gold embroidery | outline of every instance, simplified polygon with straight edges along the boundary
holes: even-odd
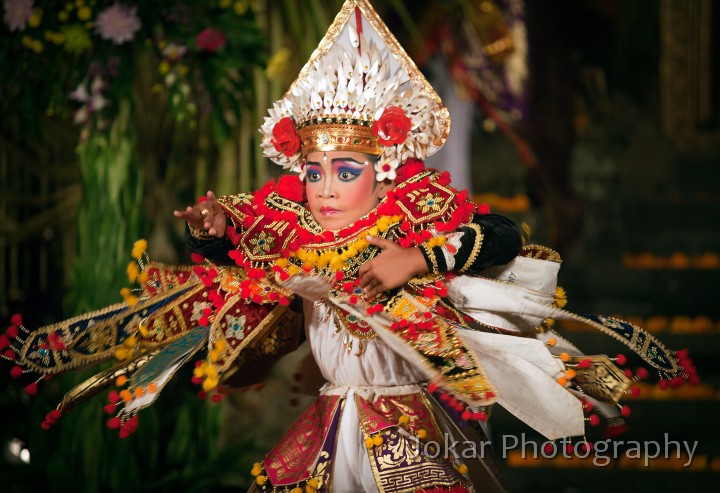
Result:
[[[479,225],[472,223],[468,223],[463,227],[468,227],[475,230],[476,234],[475,241],[472,250],[468,259],[461,269],[458,270],[458,272],[463,273],[474,264],[481,250],[484,237],[483,234],[482,229]]]
[[[202,229],[194,227],[188,224],[189,231],[191,236],[196,239],[203,240],[211,240],[217,237],[208,234],[207,230]]]
[[[430,247],[424,243],[418,246],[425,252],[427,256],[430,260],[432,265],[432,274],[440,274],[440,271],[435,254],[432,247]]]

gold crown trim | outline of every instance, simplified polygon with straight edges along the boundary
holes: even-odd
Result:
[[[301,154],[306,157],[310,152],[325,151],[347,151],[378,155],[383,152],[377,138],[373,133],[367,121],[366,124],[355,124],[333,123],[306,124],[297,130],[301,141]]]
[[[437,149],[444,144],[450,131],[451,121],[449,112],[436,92],[384,23],[370,4],[368,0],[346,0],[346,1],[322,40],[285,94],[286,98],[293,93],[294,88],[305,79],[314,63],[325,55],[331,48],[356,7],[358,7],[389,49],[391,54],[409,76],[412,82],[423,89],[435,103],[436,107],[434,111],[440,127],[440,134],[432,138]]]

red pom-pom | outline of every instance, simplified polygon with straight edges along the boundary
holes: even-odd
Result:
[[[13,325],[12,325],[10,326],[9,326],[5,333],[5,334],[8,338],[13,339],[17,337],[18,335],[18,330],[17,326]]]
[[[13,378],[17,378],[21,376],[23,372],[23,371],[22,367],[18,366],[15,366],[11,369],[10,374],[12,377]]]
[[[444,402],[448,402],[451,398],[451,396],[450,394],[445,392],[441,392],[439,398],[440,400]]]
[[[621,365],[625,365],[627,361],[627,359],[625,355],[623,354],[618,354],[615,359],[618,364]]]
[[[118,402],[120,398],[119,393],[115,390],[111,390],[108,394],[108,402],[112,404],[114,404]]]
[[[635,386],[633,387],[631,387],[630,391],[632,396],[634,397],[638,397],[641,393],[641,389],[639,387]]]
[[[684,348],[675,352],[676,357],[680,359],[684,359],[688,357],[689,356],[689,352],[687,348]]]
[[[202,390],[198,392],[197,397],[202,400],[205,400],[207,397],[207,392]]]
[[[484,215],[492,213],[489,205],[485,203],[482,204],[478,204],[476,208],[476,213],[480,215]]]
[[[582,442],[580,445],[581,448],[584,453],[588,454],[592,452],[593,448],[593,444],[590,442]]]
[[[54,423],[58,421],[62,414],[62,413],[59,409],[54,409],[48,413],[46,417],[46,420],[50,423]]]
[[[466,421],[471,419],[473,414],[469,409],[467,409],[462,413],[461,418]]]
[[[649,375],[648,371],[646,368],[642,367],[638,368],[637,367],[636,373],[637,377],[641,379],[646,379]]]
[[[473,413],[473,418],[474,420],[483,421],[483,422],[487,420],[488,416],[486,412],[482,411],[478,411],[478,412]]]
[[[21,314],[17,313],[18,314],[13,314],[10,319],[12,325],[19,326],[23,325],[22,324],[22,318]]]
[[[300,180],[298,175],[284,175],[279,178],[276,187],[276,193],[286,199],[296,202],[304,202],[305,190],[303,183]]]
[[[46,421],[43,421],[41,424],[41,428],[46,431],[50,429],[51,425],[51,424]]]
[[[0,335],[0,350],[2,350],[10,346],[10,341],[6,335]]]
[[[194,252],[191,254],[191,258],[192,262],[200,264],[204,262],[205,258],[204,256],[196,252]]]
[[[200,377],[193,376],[191,379],[191,382],[196,385],[202,384],[204,378]]]
[[[621,409],[621,415],[624,417],[629,417],[631,413],[630,407],[626,405],[623,405]]]
[[[33,382],[25,387],[24,390],[27,394],[31,396],[35,396],[37,393],[38,387],[37,382]]]
[[[16,355],[15,352],[9,349],[8,349],[3,352],[4,357],[10,360],[14,360],[16,359]]]
[[[632,371],[631,370],[626,368],[626,369],[623,370],[624,375],[629,379],[631,379],[633,375]]]
[[[594,408],[593,402],[587,401],[583,404],[583,407],[585,412],[589,412],[593,410]]]
[[[219,393],[214,393],[211,397],[211,401],[214,403],[218,403],[222,401],[223,397],[223,395]]]
[[[555,447],[553,443],[549,442],[546,442],[543,446],[543,450],[545,454],[545,455],[549,455],[553,453],[555,451]]]
[[[568,456],[571,456],[574,452],[574,448],[572,444],[569,443],[565,445],[565,451]]]
[[[433,393],[438,389],[438,384],[434,382],[429,384],[428,383],[427,390],[428,392]]]
[[[120,428],[121,424],[122,424],[120,418],[116,416],[108,420],[107,423],[108,428],[112,429],[116,429]]]
[[[596,415],[594,414],[589,417],[589,422],[591,426],[596,426],[600,424],[600,418]]]
[[[106,404],[103,409],[104,409],[104,412],[108,414],[112,414],[114,413],[116,408],[115,404]]]
[[[661,379],[663,380],[660,380],[658,385],[661,390],[665,390],[668,389],[670,382],[670,381],[666,379]]]
[[[679,376],[675,376],[677,377],[673,377],[670,381],[670,386],[674,388],[680,387],[684,382],[683,378]]]

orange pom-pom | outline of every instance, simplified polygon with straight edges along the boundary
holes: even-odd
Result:
[[[564,362],[568,362],[570,358],[570,355],[567,353],[564,352],[560,354],[560,359]]]
[[[566,378],[565,377],[561,377],[556,380],[558,384],[559,384],[564,387],[566,386],[568,382]]]
[[[126,384],[128,379],[127,378],[125,375],[120,375],[116,380],[116,386],[120,387],[125,385]]]
[[[553,347],[556,345],[557,341],[555,338],[550,338],[546,343],[549,347]]]

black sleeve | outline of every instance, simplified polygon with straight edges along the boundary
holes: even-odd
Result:
[[[215,237],[201,238],[196,238],[191,234],[189,226],[186,223],[185,234],[186,242],[192,252],[199,253],[212,262],[218,265],[229,265],[235,262],[227,255],[234,247],[231,241],[226,237],[219,238]],[[232,227],[230,224],[228,227]]]
[[[424,247],[420,249],[431,272],[444,272],[451,270],[462,273],[476,274],[492,266],[506,264],[518,255],[522,246],[521,236],[514,222],[503,216],[492,214],[479,215],[475,214],[471,223],[462,226],[455,231],[461,234],[460,247],[450,255],[446,246]],[[448,254],[453,257],[454,265],[452,269],[448,269],[448,263],[444,257]]]

